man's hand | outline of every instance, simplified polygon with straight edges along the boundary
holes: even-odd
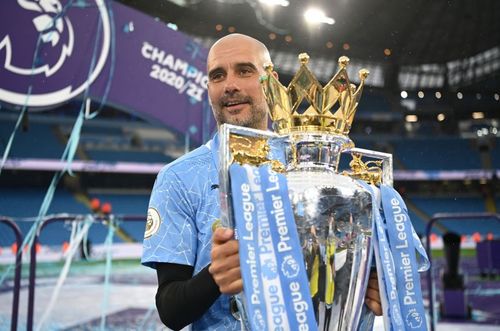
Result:
[[[381,302],[379,289],[377,272],[373,271],[370,275],[366,294],[365,299],[365,303],[373,312],[377,316],[381,316],[383,312]]]
[[[220,292],[224,294],[235,294],[241,292],[243,288],[240,269],[239,256],[239,246],[238,241],[233,239],[233,230],[225,228],[217,228],[214,232],[212,238],[211,263],[208,270],[219,287]]]

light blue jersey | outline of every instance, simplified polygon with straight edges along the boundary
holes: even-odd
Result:
[[[210,263],[212,231],[212,223],[220,217],[218,166],[218,134],[206,144],[185,155],[163,168],[158,175],[151,194],[148,211],[148,217],[143,247],[142,264],[154,268],[156,262],[173,263],[193,266],[195,275]],[[240,330],[240,324],[231,314],[229,308],[229,296],[221,295],[201,318],[192,324],[192,330]]]

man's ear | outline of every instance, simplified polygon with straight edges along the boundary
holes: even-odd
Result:
[[[275,71],[272,72],[272,73],[274,77],[278,80],[279,80],[279,76],[277,72]]]

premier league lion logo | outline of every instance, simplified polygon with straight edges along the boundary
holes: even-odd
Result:
[[[31,30],[33,35],[28,39],[42,45],[43,51],[53,53],[48,58],[54,59],[54,63],[38,63],[32,59],[26,59],[20,56],[12,56],[17,53],[15,47],[20,45],[12,45],[12,39],[16,38],[16,29],[12,29],[13,31],[1,36],[0,47],[0,54],[4,54],[4,69],[20,75],[34,75],[43,73],[48,77],[55,73],[64,63],[65,59],[72,54],[74,43],[74,34],[73,27],[69,18],[65,16],[61,3],[57,0],[16,0],[21,10],[27,11],[32,14],[28,15],[17,16],[27,18],[20,24],[26,24],[26,30]]]
[[[78,95],[96,79],[106,62],[110,41],[110,25],[108,13],[108,4],[106,0],[86,1],[84,6],[73,0],[0,0],[0,100],[15,105],[26,105],[32,107],[43,107],[60,104]]]

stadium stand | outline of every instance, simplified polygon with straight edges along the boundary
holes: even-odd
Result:
[[[391,142],[394,146],[395,157],[399,159],[406,169],[443,170],[451,170],[478,169],[482,168],[478,151],[472,146],[472,141],[454,137],[441,137],[437,138],[422,138],[394,140]]]

